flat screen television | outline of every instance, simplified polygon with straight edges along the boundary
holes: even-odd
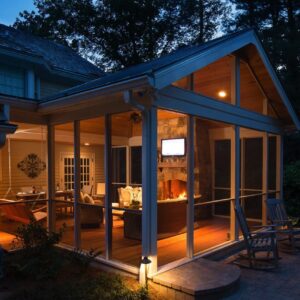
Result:
[[[163,157],[168,156],[184,156],[186,147],[185,146],[185,138],[177,138],[173,139],[162,139],[161,142],[162,155]]]

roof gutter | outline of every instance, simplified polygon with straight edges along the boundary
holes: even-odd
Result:
[[[0,103],[10,105],[10,107],[13,107],[29,111],[36,111],[38,107],[38,102],[35,100],[25,98],[21,97],[15,97],[2,94],[0,94]]]
[[[144,75],[132,79],[126,80],[104,86],[81,92],[70,95],[45,102],[38,104],[38,112],[45,114],[49,114],[61,109],[78,104],[79,104],[89,98],[97,96],[103,96],[111,94],[130,90],[136,88],[141,88],[153,85],[150,76]]]

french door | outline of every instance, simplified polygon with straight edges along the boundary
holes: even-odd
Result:
[[[64,190],[74,190],[74,155],[71,153],[61,153],[60,166],[60,188]],[[80,158],[81,172],[81,190],[85,186],[95,186],[94,177],[95,170],[94,159],[94,153],[82,153]]]

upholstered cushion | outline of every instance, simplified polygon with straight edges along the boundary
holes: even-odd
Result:
[[[121,197],[120,198],[120,203],[121,201],[124,205],[124,203],[128,203],[128,206],[131,202],[133,197],[132,187],[131,189],[127,187],[125,188],[121,188],[120,193]]]
[[[137,187],[133,188],[133,198],[134,200],[139,202],[142,203],[142,188],[140,187]]]

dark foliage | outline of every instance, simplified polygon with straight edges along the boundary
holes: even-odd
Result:
[[[236,6],[236,12],[232,17],[230,21],[225,24],[227,31],[234,31],[238,29],[248,28],[250,27],[256,29],[265,47],[276,70],[283,81],[290,98],[300,113],[300,88],[299,84],[300,80],[300,1],[288,0],[230,0],[230,2]]]
[[[25,11],[20,13],[20,17],[15,22],[14,27],[68,45],[103,68],[104,66],[108,70],[113,70],[137,64],[160,56],[186,44],[201,42],[212,38],[221,25],[221,20],[227,19],[229,15],[228,6],[220,0],[209,1],[171,0],[100,0],[96,1],[88,0],[35,0],[36,12]]]

